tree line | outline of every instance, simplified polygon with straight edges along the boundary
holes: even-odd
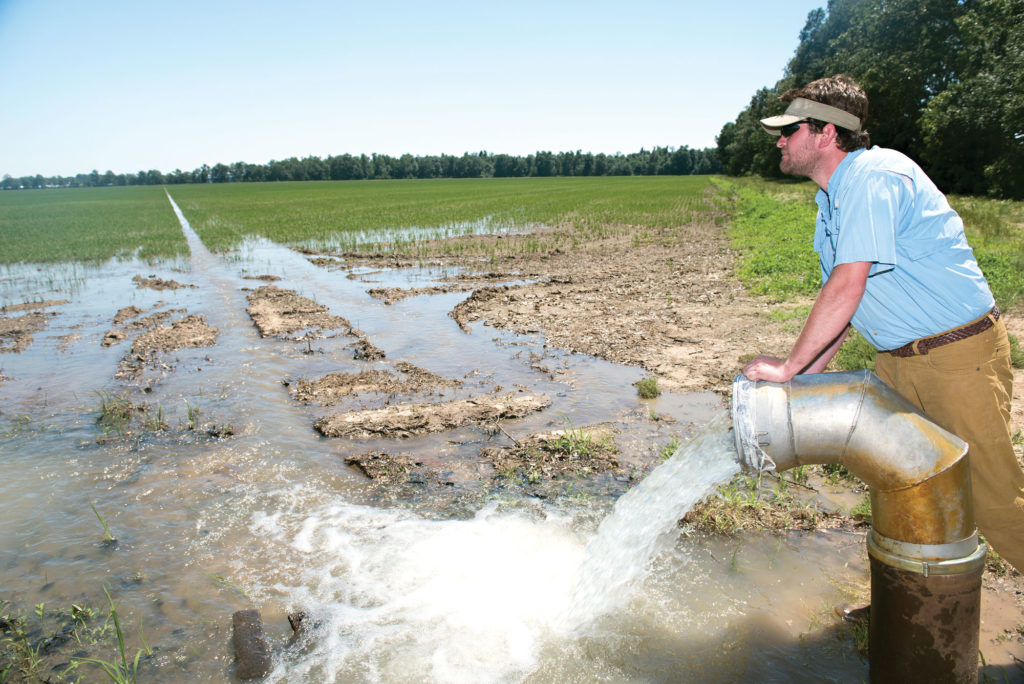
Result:
[[[724,125],[717,139],[720,163],[727,174],[780,176],[775,138],[764,133],[757,121],[782,112],[785,106],[777,96],[817,78],[844,73],[856,79],[869,95],[869,112],[866,127],[874,144],[897,149],[917,160],[941,188],[947,192],[1024,199],[1024,0],[828,0],[827,9],[812,10],[799,37],[799,45],[777,84],[758,90],[734,121]]]
[[[526,157],[482,152],[462,155],[416,156],[406,154],[396,157],[380,154],[358,156],[347,154],[323,158],[312,156],[301,159],[294,157],[265,164],[236,163],[205,165],[191,171],[175,170],[169,173],[151,170],[130,174],[100,173],[96,170],[68,177],[35,175],[16,178],[6,175],[0,182],[0,189],[8,190],[56,187],[89,187],[199,183],[341,180],[583,176],[668,175],[708,174],[721,172],[716,148],[694,149],[685,146],[677,148],[662,147],[626,154],[539,151]]]

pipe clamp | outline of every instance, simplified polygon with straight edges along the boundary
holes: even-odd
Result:
[[[947,544],[935,545],[912,544],[891,539],[872,530],[867,537],[867,543],[869,555],[882,563],[897,569],[917,573],[927,578],[931,575],[952,575],[969,573],[984,565],[987,549],[985,544],[978,543],[977,534],[960,541]]]

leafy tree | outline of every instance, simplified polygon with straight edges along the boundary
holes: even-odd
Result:
[[[921,161],[942,189],[1017,197],[1024,195],[1024,10],[1024,0],[828,0],[827,9],[812,10],[799,36],[799,44],[780,81],[757,92],[736,120],[723,126],[716,143],[721,164],[727,173],[777,175],[777,154],[765,145],[774,141],[760,132],[756,120],[779,112],[772,100],[790,87],[842,72],[855,78],[867,91],[871,102],[867,127],[875,144],[898,149]]]
[[[925,144],[921,153],[937,183],[959,193],[988,193],[1003,197],[1024,198],[1024,0],[980,0],[958,22],[965,46],[961,54],[960,78],[930,100],[921,117]]]
[[[210,181],[214,183],[221,183],[228,182],[231,178],[229,167],[222,163],[218,163],[211,168],[210,175]]]
[[[776,177],[782,174],[778,168],[779,156],[776,146],[776,139],[766,133],[760,123],[761,119],[781,113],[785,106],[778,101],[779,89],[762,88],[754,94],[747,108],[740,113],[735,123],[727,124],[718,137],[718,152],[725,172],[734,175],[758,174],[769,177]]]

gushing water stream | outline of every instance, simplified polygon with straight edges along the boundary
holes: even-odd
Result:
[[[250,525],[255,536],[271,537],[303,558],[301,576],[273,585],[293,605],[305,607],[316,624],[307,649],[286,653],[270,679],[276,682],[304,678],[321,681],[504,681],[521,678],[533,669],[544,648],[571,641],[594,620],[625,603],[656,555],[674,543],[678,519],[713,487],[739,470],[725,415],[708,426],[624,496],[594,534],[578,531],[572,518],[548,508],[502,510],[493,504],[469,520],[427,520],[409,513],[330,503],[316,510],[260,511]]]
[[[596,617],[614,609],[628,599],[629,592],[643,576],[653,558],[675,541],[678,521],[715,486],[731,478],[739,469],[727,414],[722,415],[691,439],[680,446],[668,460],[649,474],[641,483],[618,499],[611,514],[601,522],[596,535],[587,546],[585,559],[578,575],[568,618],[569,627],[579,630]]]

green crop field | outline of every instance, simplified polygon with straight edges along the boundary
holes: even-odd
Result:
[[[597,231],[628,225],[652,227],[681,224],[710,212],[702,197],[710,187],[709,177],[683,176],[653,177],[548,178],[267,183],[177,186],[169,190],[204,243],[215,252],[228,249],[248,235],[259,235],[284,244],[326,245],[341,249],[406,243],[414,237],[444,236],[473,232],[571,224]]]
[[[54,189],[0,192],[0,263],[46,263],[76,261],[85,262],[103,261],[111,257],[136,253],[143,259],[188,254],[188,249],[179,224],[161,187],[127,187]]]
[[[748,288],[778,302],[814,295],[821,283],[813,246],[814,184],[700,176],[611,177],[376,181],[178,185],[167,188],[208,248],[223,253],[249,236],[261,236],[287,245],[355,249],[396,249],[417,256],[416,239],[535,227],[569,226],[575,230],[535,236],[520,242],[514,249],[539,250],[573,246],[605,235],[629,233],[636,244],[656,237],[663,229],[694,222],[728,224],[728,234],[739,256],[735,272]],[[133,254],[145,259],[187,254],[187,245],[162,187],[56,189],[0,192],[0,263],[92,261]],[[968,236],[1001,307],[1008,309],[1024,302],[1024,202],[953,196],[950,203],[964,216]],[[472,249],[471,242],[460,241],[433,247],[433,252]]]

